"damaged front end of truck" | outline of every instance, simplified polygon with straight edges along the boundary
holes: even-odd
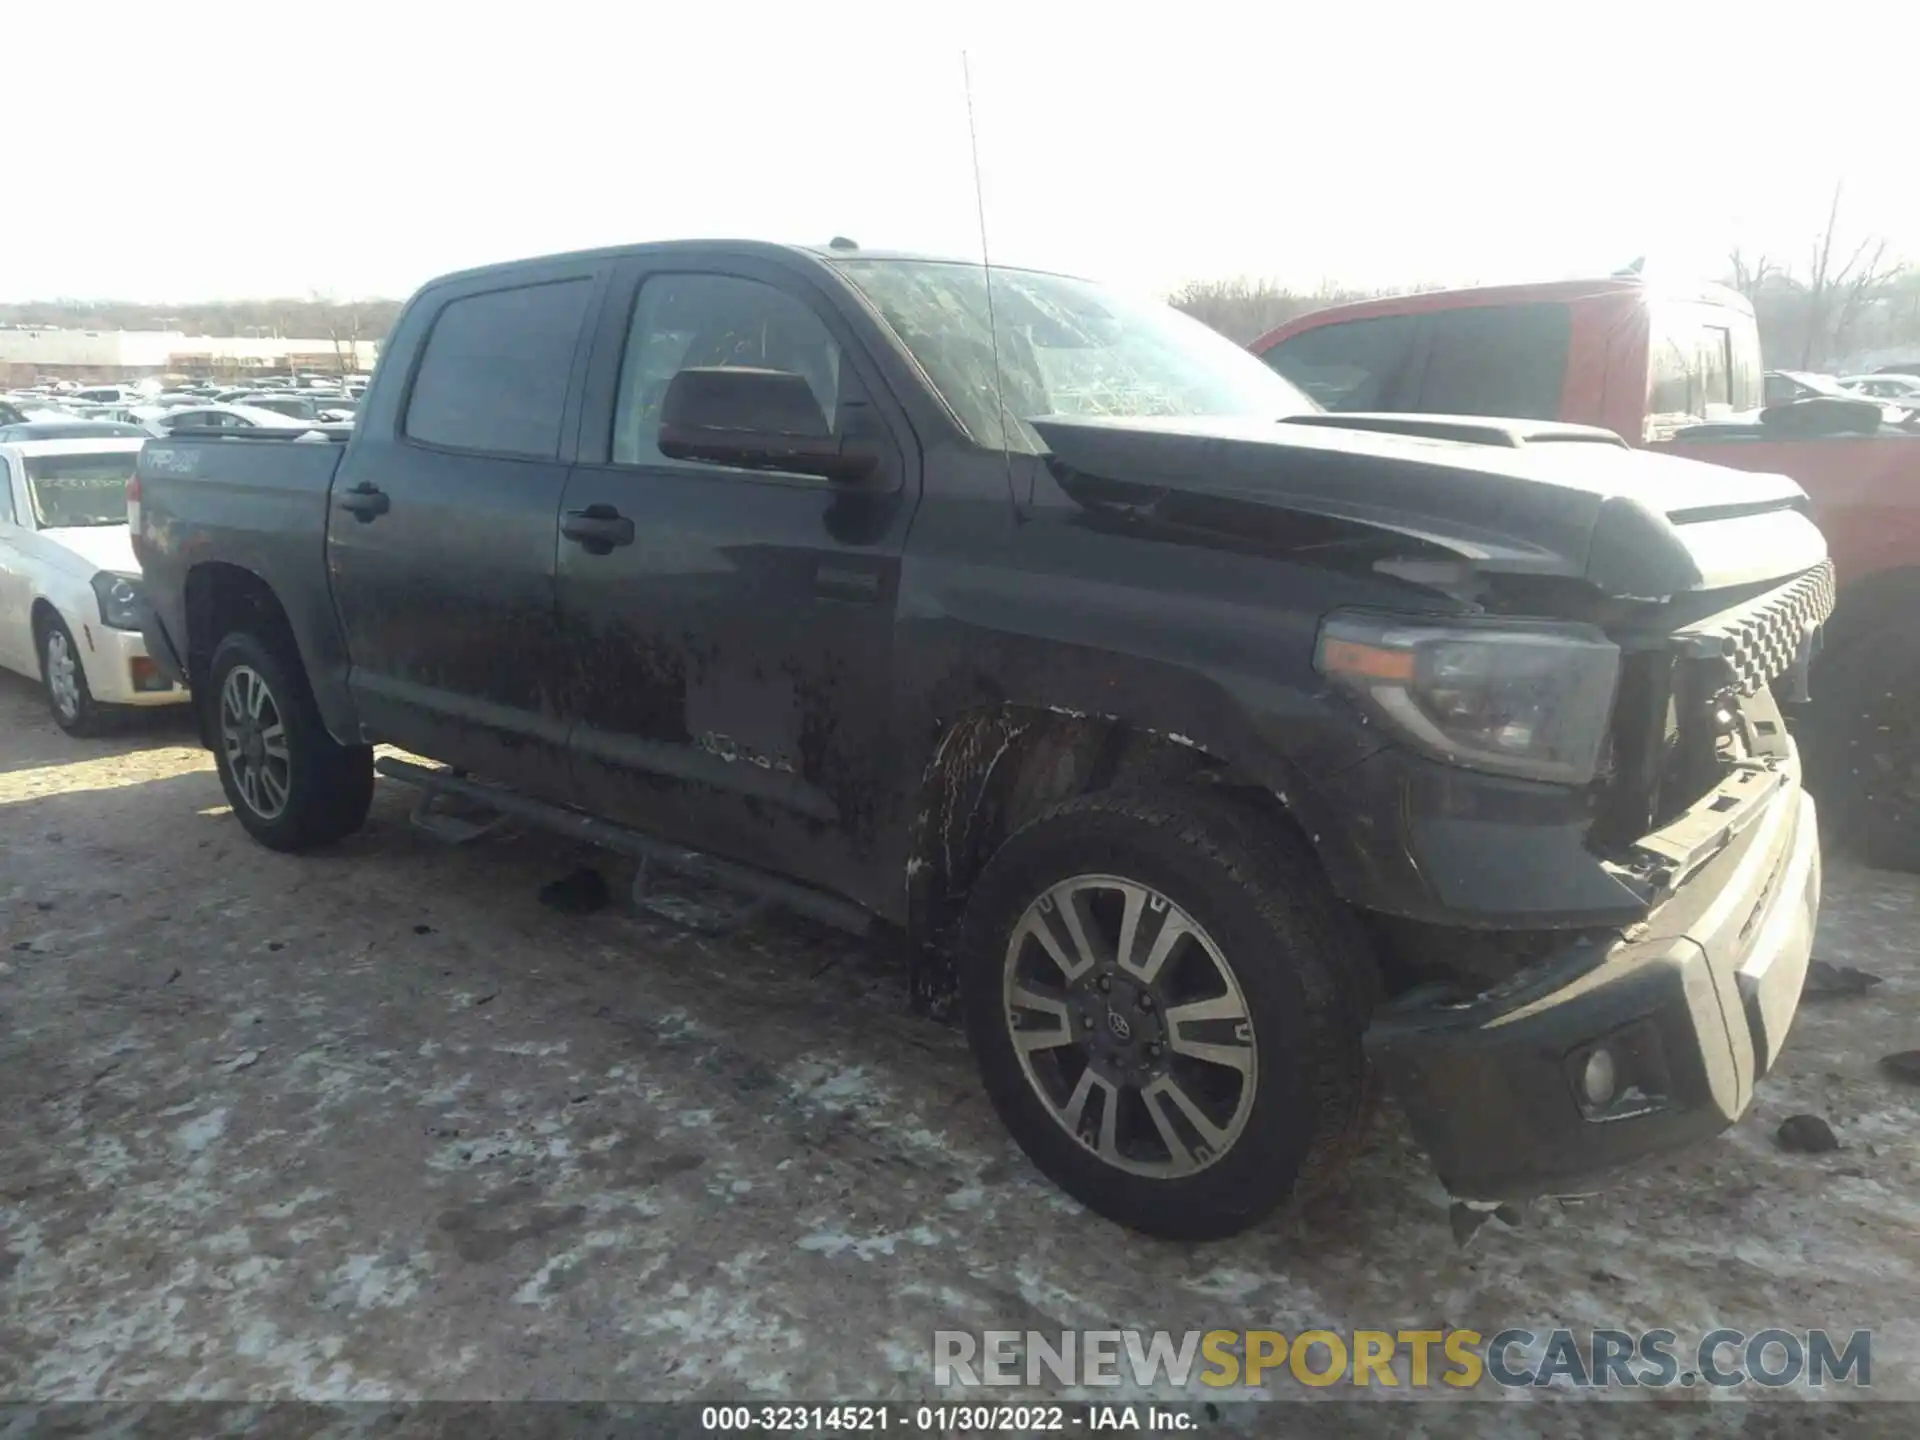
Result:
[[[1313,776],[1317,846],[1331,882],[1370,922],[1400,987],[1367,1030],[1366,1049],[1449,1190],[1474,1216],[1531,1196],[1590,1192],[1599,1175],[1713,1135],[1740,1117],[1779,1052],[1800,996],[1821,889],[1817,825],[1782,706],[1805,698],[1807,669],[1833,601],[1833,571],[1797,485],[1629,451],[1616,437],[1578,427],[1426,416],[1308,416],[1267,427],[1040,421],[1056,478],[1083,506],[1142,525],[1214,526],[1240,544],[1281,513],[1327,527],[1324,541],[1406,587],[1388,604],[1324,614],[1314,662],[1324,685],[1388,742],[1346,768]]]

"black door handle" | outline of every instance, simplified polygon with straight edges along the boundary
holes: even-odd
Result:
[[[353,514],[362,523],[367,523],[390,510],[390,501],[388,496],[370,482],[363,482],[341,494],[338,501],[339,506]]]
[[[561,522],[561,535],[579,544],[590,554],[603,555],[609,553],[613,547],[633,544],[636,530],[632,520],[621,515],[611,505],[593,504],[585,509],[565,512]]]

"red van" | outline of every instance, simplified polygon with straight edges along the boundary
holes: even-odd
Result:
[[[1336,306],[1298,317],[1254,342],[1253,351],[1333,412],[1375,411],[1518,417],[1599,425],[1641,444],[1740,469],[1789,475],[1806,490],[1834,560],[1840,592],[1816,674],[1810,757],[1824,774],[1822,799],[1836,809],[1832,833],[1848,833],[1866,859],[1904,869],[1920,869],[1920,425],[1882,425],[1869,413],[1867,433],[1815,433],[1804,425],[1775,424],[1794,402],[1769,409],[1753,307],[1737,291],[1713,284],[1666,285],[1634,277],[1615,278],[1430,292]]]
[[[1252,349],[1330,410],[1495,415],[1600,425],[1638,443],[1657,443],[1692,421],[1726,419],[1764,404],[1760,344],[1752,306],[1738,292],[1714,284],[1658,289],[1636,279],[1614,278],[1433,292],[1344,305],[1302,316],[1257,340]]]

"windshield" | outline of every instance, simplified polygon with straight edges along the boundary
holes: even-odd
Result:
[[[1862,398],[1857,392],[1848,389],[1843,383],[1824,375],[1801,372],[1779,372],[1809,391],[1836,398],[1855,400]]]
[[[1045,449],[1025,420],[1048,415],[1087,417],[1213,416],[1270,419],[1318,410],[1314,402],[1239,346],[1167,305],[1132,298],[1088,282],[1037,272],[996,270],[992,278],[993,332],[990,328],[984,268],[951,261],[846,260],[838,264],[912,354],[976,442],[1035,454]],[[1010,437],[1001,423],[1001,401],[1016,424]],[[995,333],[1001,377],[995,379]]]
[[[29,456],[24,463],[30,501],[39,529],[127,524],[126,486],[136,467],[137,451],[129,450],[109,453]]]

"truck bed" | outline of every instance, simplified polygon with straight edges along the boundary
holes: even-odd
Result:
[[[346,446],[331,437],[302,440],[287,436],[181,435],[147,442],[137,464],[142,520],[135,538],[145,572],[159,581],[179,578],[168,571],[178,540],[189,536],[238,563],[248,563],[257,548],[281,549],[290,542],[318,544],[326,534],[328,493]]]
[[[146,442],[136,466],[138,508],[132,538],[159,631],[148,631],[151,654],[179,680],[191,684],[186,643],[187,570],[196,562],[216,554],[225,567],[250,573],[269,587],[301,636],[334,634],[324,563],[330,491],[352,432],[349,426],[306,431],[182,434]],[[334,657],[306,656],[319,674],[329,672]]]

